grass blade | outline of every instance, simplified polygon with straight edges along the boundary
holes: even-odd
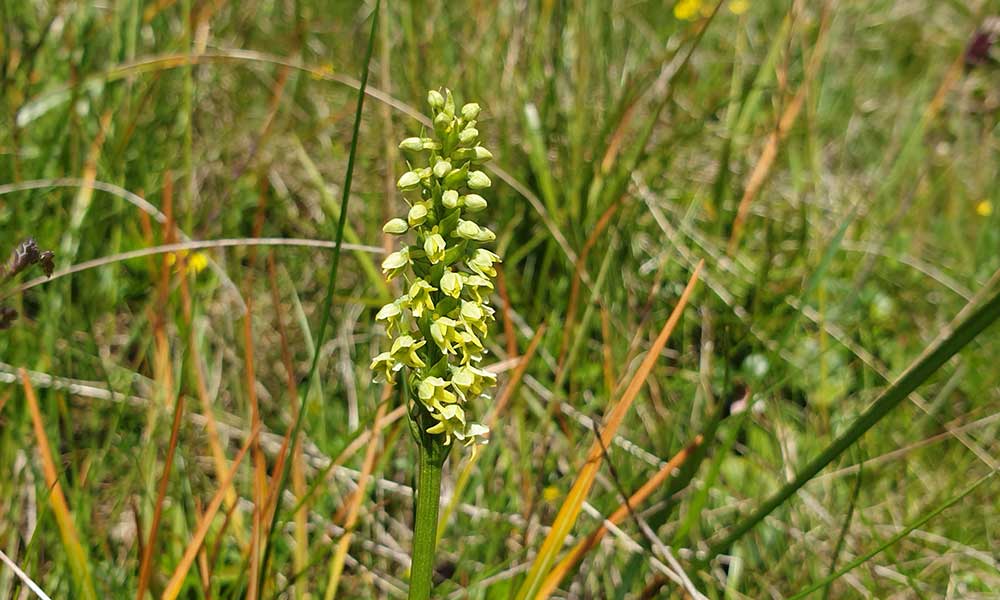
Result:
[[[736,541],[753,528],[853,444],[933,374],[949,359],[956,354],[1000,316],[1000,289],[996,289],[992,295],[949,333],[930,346],[890,387],[886,389],[864,413],[857,418],[851,426],[799,472],[795,479],[784,486],[753,513],[736,526],[725,538],[713,545],[710,556],[724,552]]]
[[[796,600],[802,598],[834,581],[875,556],[904,538],[912,532],[960,501],[980,487],[995,475],[997,471],[992,471],[955,496],[905,528],[874,549],[850,562],[835,573],[790,597],[789,600]]]
[[[643,386],[670,335],[678,322],[698,280],[703,264],[703,260],[696,267],[676,306],[621,397],[611,410],[600,439],[593,444],[574,484],[562,505],[549,533],[544,542],[516,596],[517,600],[536,599],[542,585],[566,538],[575,523],[583,504],[593,484],[602,461],[604,447],[609,446],[627,411]]]
[[[98,600],[86,551],[81,542],[67,502],[57,476],[56,464],[53,458],[36,396],[26,370],[22,368],[19,372],[37,440],[39,457],[42,463],[46,486],[50,490],[49,501],[57,523],[74,581],[75,590],[83,600]]]
[[[29,589],[39,598],[43,600],[52,600],[49,596],[22,570],[2,551],[0,551],[0,561],[4,562],[9,567],[28,589]]]
[[[246,438],[243,446],[234,458],[225,477],[220,483],[215,494],[198,521],[194,536],[188,544],[182,558],[167,584],[162,596],[162,600],[174,600],[178,597],[187,574],[204,542],[212,521],[219,509],[232,482],[238,468],[246,454],[257,438],[260,427],[256,427]]]
[[[292,448],[296,445],[303,420],[303,416],[307,411],[306,404],[315,381],[319,358],[330,316],[330,312],[338,274],[341,251],[346,225],[347,213],[360,130],[360,125],[368,79],[370,63],[373,52],[381,0],[377,0],[372,17],[372,24],[363,65],[350,147],[336,235],[336,242],[330,268],[330,275],[322,307],[319,327],[317,331],[314,351],[307,379],[307,390],[300,400],[300,406],[291,438]],[[283,469],[276,497],[280,499],[287,483],[289,467],[287,462]],[[260,572],[262,577],[266,575],[270,553],[273,543],[269,538],[265,551]],[[276,509],[268,531],[268,538],[275,532],[280,511]]]
[[[605,520],[611,523],[617,525],[633,510],[643,502],[671,476],[695,451],[703,443],[703,438],[699,434],[690,444],[675,455],[652,477],[627,499],[627,503],[621,505]],[[586,554],[605,536],[608,530],[607,526],[603,523],[587,537],[576,544],[570,551],[548,574],[537,597],[542,598],[548,598],[572,567],[581,561]]]

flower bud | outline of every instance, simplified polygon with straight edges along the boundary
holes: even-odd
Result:
[[[459,133],[459,142],[463,145],[469,145],[475,142],[478,137],[479,133],[477,129],[473,128],[466,128]]]
[[[431,138],[421,138],[423,150],[440,151],[442,148],[441,143]]]
[[[407,222],[400,218],[393,218],[383,226],[383,233],[400,235],[405,233],[408,229]]]
[[[462,238],[472,240],[477,240],[480,235],[480,228],[475,222],[460,219],[457,227],[455,231],[456,235]]]
[[[428,213],[427,207],[421,203],[417,203],[412,206],[408,214],[408,219],[409,225],[415,227],[421,225],[426,220]]]
[[[443,138],[447,132],[452,123],[452,119],[448,116],[444,112],[440,113],[434,118],[433,123],[434,129],[437,134]]]
[[[488,188],[491,186],[491,182],[488,176],[481,171],[472,171],[468,173],[467,182],[468,187],[475,190]]]
[[[487,208],[487,201],[481,196],[477,194],[469,194],[464,196],[463,197],[463,206],[470,212],[477,212]]]
[[[456,208],[459,204],[459,195],[457,191],[453,190],[446,190],[442,195],[442,203],[444,207],[450,210]]]
[[[474,161],[482,163],[491,160],[493,157],[492,153],[487,149],[481,146],[477,146],[473,148],[474,154]]]
[[[405,138],[399,145],[399,148],[404,151],[419,152],[424,149],[424,144],[421,138],[415,137]]]
[[[428,93],[427,100],[430,107],[436,111],[442,109],[445,104],[445,100],[441,93],[435,90],[430,90]]]
[[[462,118],[468,121],[473,120],[477,118],[481,110],[480,106],[476,103],[467,103],[462,107],[461,112]]]
[[[444,178],[451,170],[452,167],[449,161],[444,160],[440,160],[433,166],[433,172],[434,176],[440,179]]]
[[[397,187],[403,191],[415,189],[420,184],[420,177],[415,171],[408,171],[399,178],[397,182]]]

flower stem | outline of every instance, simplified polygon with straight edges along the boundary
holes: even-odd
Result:
[[[440,486],[443,462],[432,449],[421,447],[419,453],[419,465],[411,571],[410,577],[409,600],[425,600],[431,597],[437,526],[439,510]]]

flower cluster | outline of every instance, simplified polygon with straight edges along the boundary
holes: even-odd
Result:
[[[419,436],[429,435],[446,447],[454,439],[467,445],[483,440],[488,428],[467,418],[465,407],[496,383],[495,375],[477,366],[485,353],[483,342],[495,313],[488,303],[499,256],[479,245],[495,240],[495,233],[473,221],[473,215],[484,210],[488,203],[479,193],[492,185],[488,176],[478,168],[493,155],[478,143],[479,133],[476,127],[480,106],[470,102],[457,111],[451,92],[430,91],[427,96],[433,115],[433,137],[408,137],[400,145],[410,169],[396,183],[409,207],[406,217],[390,219],[382,229],[389,234],[401,235],[412,232],[416,241],[387,256],[381,267],[388,280],[401,276],[405,279],[404,294],[380,309],[375,320],[384,323],[391,349],[376,356],[370,365],[376,374],[392,384],[405,366],[404,381],[411,391],[411,416]]]

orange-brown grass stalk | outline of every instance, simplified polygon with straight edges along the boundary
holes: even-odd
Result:
[[[626,413],[642,388],[667,341],[680,319],[698,280],[704,261],[699,261],[677,304],[622,395],[612,407],[599,440],[594,442],[575,482],[563,503],[555,520],[516,597],[520,600],[539,598],[538,592],[567,536],[575,523],[583,504],[591,489],[602,461],[603,448],[610,445]]]

